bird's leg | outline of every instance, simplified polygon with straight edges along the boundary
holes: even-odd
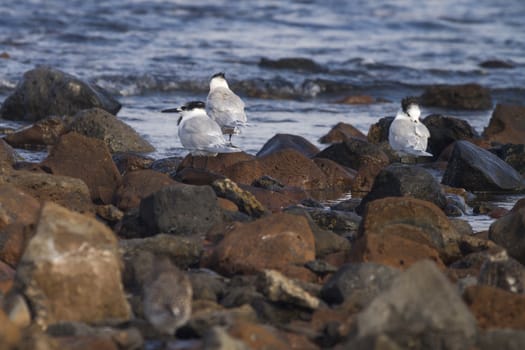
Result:
[[[232,135],[230,132],[229,137],[229,146],[232,146],[231,137],[232,139]]]

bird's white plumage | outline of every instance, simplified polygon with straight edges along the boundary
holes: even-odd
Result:
[[[244,109],[245,105],[241,98],[231,90],[225,78],[220,75],[215,75],[210,82],[210,89],[206,103],[206,110],[209,116],[218,123],[225,134],[237,134],[241,131],[239,128],[246,125],[247,119]]]
[[[224,137],[220,126],[212,119],[208,117],[204,108],[196,108],[194,109],[181,111],[181,120],[179,124],[178,131],[179,138],[183,147],[187,149],[194,155],[216,155],[219,153],[227,153],[240,152],[241,150],[228,144]]]
[[[401,155],[424,156],[432,156],[432,154],[426,151],[428,140],[430,134],[426,126],[419,121],[419,117],[421,113],[418,105],[412,104],[408,106],[406,113],[403,109],[398,112],[389,129],[389,142],[391,147]]]

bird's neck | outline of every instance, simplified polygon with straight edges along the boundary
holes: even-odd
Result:
[[[197,108],[199,109],[194,109],[190,111],[185,112],[182,118],[182,122],[186,121],[190,119],[202,117],[207,117],[207,115],[204,109]]]
[[[215,78],[210,81],[210,90],[213,90],[217,88],[229,88],[229,86],[226,80],[224,79]]]

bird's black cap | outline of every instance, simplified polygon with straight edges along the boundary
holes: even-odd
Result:
[[[419,99],[418,97],[410,96],[411,97],[406,97],[402,99],[401,106],[402,104],[402,110],[405,112],[407,112],[409,106],[413,104],[418,105],[419,105]]]
[[[220,77],[225,78],[225,74],[224,72],[220,72],[215,74],[212,76],[212,79],[216,77]]]
[[[199,108],[204,109],[205,107],[205,103],[202,101],[192,101],[188,102],[180,108],[183,111],[187,111]]]

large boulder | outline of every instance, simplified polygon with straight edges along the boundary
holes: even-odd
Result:
[[[205,234],[213,227],[222,223],[222,212],[218,204],[217,197],[211,186],[178,185],[174,186],[165,187],[141,200],[139,208],[140,217],[147,227],[151,234],[160,233],[169,233],[186,235],[199,234]]]
[[[74,132],[71,132],[62,136],[57,144],[53,147],[48,156],[40,165],[53,174],[68,176],[78,178],[84,181],[88,186],[90,190],[92,200],[101,202],[105,204],[112,203],[114,193],[121,179],[121,176],[112,159],[109,151],[105,143],[100,140],[87,137]]]
[[[433,85],[428,87],[421,96],[421,103],[425,106],[439,107],[456,109],[471,110],[486,110],[492,108],[492,101],[489,89],[476,84],[470,83],[472,84],[452,85],[448,85],[444,84],[440,85]]]
[[[429,152],[433,154],[437,158],[445,148],[455,141],[460,140],[470,140],[479,136],[475,130],[467,121],[452,117],[438,114],[433,114],[426,117],[422,122],[428,129],[431,136],[428,141]]]
[[[520,206],[516,205],[508,214],[493,222],[489,228],[489,238],[499,245],[506,249],[509,255],[525,265],[525,238],[523,234],[525,231],[525,206],[521,205]]]
[[[312,157],[319,152],[318,148],[310,142],[304,138],[300,136],[291,134],[276,134],[264,144],[257,154],[257,157],[263,157],[282,150],[287,149],[293,149],[299,152],[308,158]]]
[[[119,119],[115,116],[100,108],[90,108],[92,109],[83,110],[76,113],[73,120],[69,126],[69,130],[73,131],[86,136],[102,140],[106,143],[111,153],[126,152],[141,152],[145,153],[155,151],[154,147],[137,133],[134,129]]]
[[[460,187],[472,191],[520,191],[525,189],[525,180],[516,170],[492,153],[473,144],[467,141],[457,141],[442,179],[442,183],[454,187]]]
[[[484,129],[483,134],[490,142],[521,144],[525,143],[525,106],[500,104],[497,104],[493,112],[488,126]]]
[[[27,127],[17,130],[13,133],[6,136],[4,140],[14,147],[21,148],[32,149],[49,145],[53,145],[57,143],[61,135],[66,132],[66,123],[62,117],[55,116],[51,116],[39,120]]]
[[[25,73],[15,90],[3,103],[0,109],[0,117],[5,119],[16,120],[35,121],[53,115],[75,115],[79,110],[95,107],[99,107],[113,114],[117,113],[121,107],[120,103],[110,96],[108,92],[96,85],[87,83],[59,70],[48,67],[39,67]]]
[[[365,140],[368,138],[362,132],[350,124],[340,122],[334,126],[330,131],[319,139],[319,143],[326,144],[338,143],[343,142],[351,138],[355,138]]]
[[[383,143],[388,142],[389,132],[389,128],[395,117],[387,116],[389,117],[384,117],[379,119],[379,121],[371,125],[368,132],[367,137],[368,141],[375,144],[379,144]]]
[[[362,214],[368,203],[381,198],[390,197],[411,197],[429,201],[441,208],[446,207],[446,197],[440,185],[437,181],[429,172],[422,168],[417,166],[413,166],[396,163],[388,166],[379,172],[375,179],[372,187],[370,191],[362,200],[360,204],[356,209],[357,213]]]
[[[131,318],[130,308],[126,299],[121,280],[122,261],[119,253],[117,239],[113,232],[95,219],[68,210],[56,204],[47,202],[43,206],[35,230],[35,235],[29,243],[19,264],[16,277],[21,291],[29,301],[37,324],[44,328],[51,324],[63,321],[76,321],[97,324],[104,322],[125,321]]]

